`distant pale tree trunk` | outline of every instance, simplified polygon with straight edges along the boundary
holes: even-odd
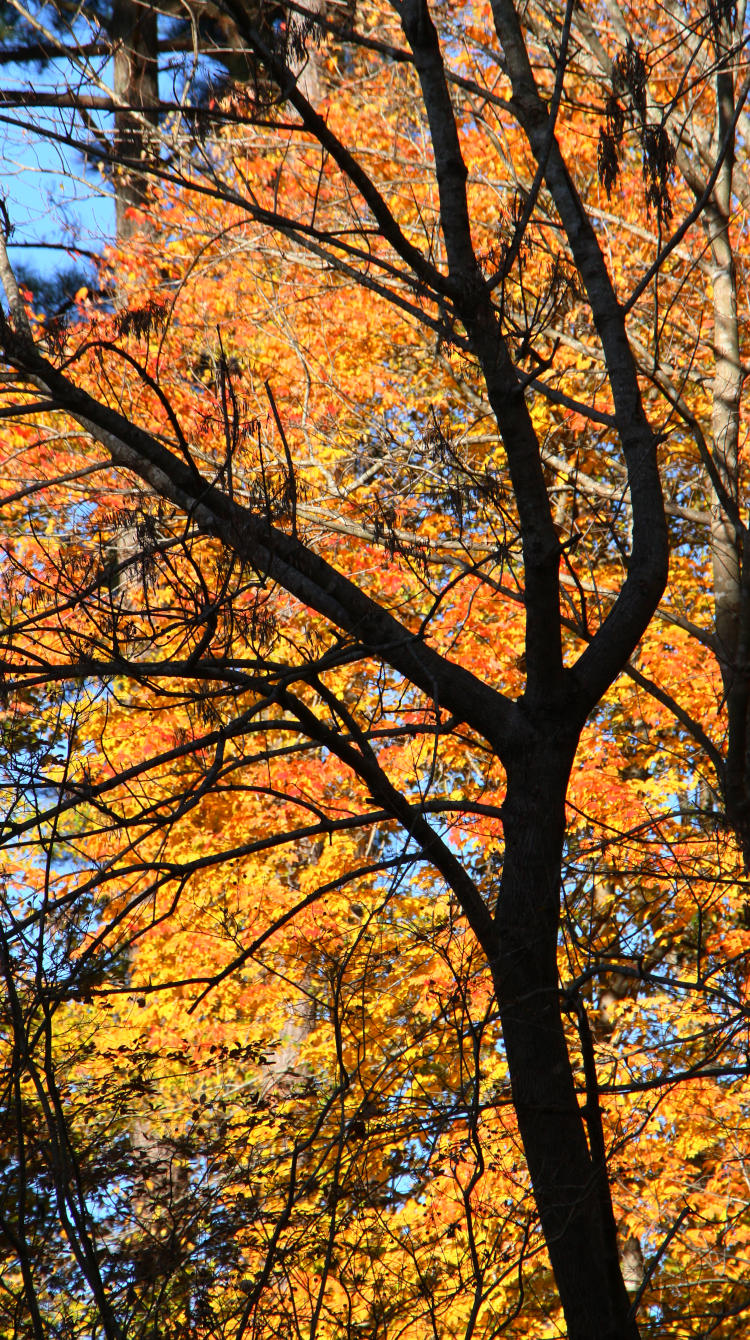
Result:
[[[308,100],[315,106],[322,96],[322,85],[320,65],[315,44],[309,41],[302,43],[305,47],[304,55],[300,58],[293,60],[292,68],[298,71],[297,86]],[[326,0],[307,0],[304,6],[310,17],[307,21],[304,16],[300,16],[301,30],[303,34],[306,26],[318,16],[325,17],[327,12]]]
[[[154,143],[148,126],[156,125],[159,97],[158,82],[157,9],[142,0],[114,0],[111,34],[114,50],[114,95],[121,109],[115,112],[115,158],[117,165],[113,174],[116,214],[116,233],[118,241],[126,240],[134,231],[133,210],[141,208],[145,202],[147,190],[147,169],[154,157]]]

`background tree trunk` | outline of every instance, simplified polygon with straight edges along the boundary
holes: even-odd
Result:
[[[155,158],[155,146],[149,127],[157,123],[156,109],[159,102],[157,9],[143,0],[115,0],[112,15],[112,30],[115,98],[120,107],[115,113],[114,170],[113,174],[116,214],[116,235],[119,242],[132,235],[136,224],[132,211],[142,208],[146,200],[149,169]]]

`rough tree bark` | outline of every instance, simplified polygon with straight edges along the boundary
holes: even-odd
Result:
[[[134,211],[145,206],[148,186],[148,171],[154,160],[154,146],[149,127],[157,125],[159,104],[157,7],[142,0],[114,0],[110,35],[113,47],[115,109],[114,166],[113,178],[116,213],[116,237],[122,242],[132,235],[135,226]]]

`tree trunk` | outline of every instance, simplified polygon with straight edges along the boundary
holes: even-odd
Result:
[[[717,653],[728,711],[728,733],[725,788],[726,815],[739,837],[746,866],[750,866],[750,597],[746,532],[741,521],[739,505],[739,461],[740,405],[743,384],[738,323],[736,269],[730,230],[733,197],[735,70],[736,56],[735,37],[727,15],[716,25],[716,138],[721,144],[730,136],[711,199],[704,213],[704,226],[711,251],[715,358],[712,413],[713,458],[722,488],[711,487],[711,542]]]
[[[748,719],[750,711],[750,598],[744,537],[738,525],[739,501],[739,410],[743,378],[740,356],[737,311],[736,273],[727,217],[713,205],[707,210],[706,229],[711,244],[715,359],[712,416],[713,458],[723,486],[724,498],[720,497],[715,487],[711,489],[711,544],[716,644],[728,714],[725,800],[728,818],[741,841],[746,865],[750,863],[750,773]]]
[[[501,896],[497,915],[498,949],[493,968],[515,1108],[535,1196],[571,1340],[636,1340],[639,1334],[619,1265],[616,1231],[605,1167],[589,1148],[563,1027],[557,969],[561,858],[564,833],[565,796],[572,757],[570,748],[551,749],[548,741],[509,764],[507,798],[504,805],[505,857]]]
[[[155,7],[143,0],[114,0],[111,33],[114,49],[114,95],[121,108],[115,113],[114,180],[116,215],[116,234],[118,242],[126,240],[135,231],[132,210],[142,208],[146,199],[148,178],[147,167],[155,152],[149,125],[156,125],[156,109],[159,100],[158,83],[157,14]]]

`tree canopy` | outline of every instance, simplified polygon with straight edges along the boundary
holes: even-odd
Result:
[[[37,69],[34,85],[3,82],[4,110],[115,198],[115,226],[92,279],[61,300],[17,271],[9,206],[0,243],[2,585],[1,678],[0,1338],[453,1340],[744,1336],[749,1314],[750,1040],[748,1036],[750,805],[750,589],[744,445],[747,74],[745,9],[737,5],[434,3],[156,5],[120,0],[113,6],[6,6],[2,61]]]

